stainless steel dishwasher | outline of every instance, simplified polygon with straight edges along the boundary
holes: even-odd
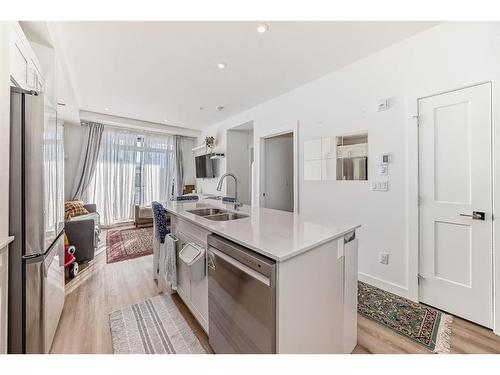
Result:
[[[209,318],[209,342],[215,353],[276,353],[276,262],[228,240],[216,235],[208,235],[208,296]]]

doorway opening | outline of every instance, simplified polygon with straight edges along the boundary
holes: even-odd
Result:
[[[268,208],[282,210],[292,212],[296,211],[296,164],[295,160],[296,148],[294,132],[287,132],[263,138],[261,146],[262,155],[261,164],[261,206]]]

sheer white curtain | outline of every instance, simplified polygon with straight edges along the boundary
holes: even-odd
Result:
[[[133,206],[135,202],[144,205],[151,205],[152,201],[165,201],[171,198],[176,168],[176,144],[174,136],[149,133],[143,134],[133,131],[104,127],[95,173],[84,197],[87,202],[96,204],[101,217],[101,223],[107,226],[118,223],[133,220]],[[176,189],[173,194],[177,194]]]
[[[151,205],[152,200],[161,202],[168,200],[172,195],[172,186],[174,177],[176,160],[175,143],[174,136],[164,135],[148,134],[143,137],[142,160],[142,185],[140,201],[142,205]]]
[[[137,145],[138,135],[130,132],[105,127],[102,137],[95,173],[86,194],[86,201],[95,203],[100,214],[102,225],[108,225],[131,220],[133,216],[134,188],[136,167]]]

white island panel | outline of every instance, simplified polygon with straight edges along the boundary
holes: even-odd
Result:
[[[338,258],[337,249],[337,241],[332,241],[284,262],[278,263],[277,300],[277,353],[344,353],[343,338],[343,270],[344,264],[343,257]]]

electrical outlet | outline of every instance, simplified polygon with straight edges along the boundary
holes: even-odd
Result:
[[[381,264],[388,265],[389,263],[389,254],[386,252],[380,252],[379,255],[379,261]]]
[[[389,100],[387,99],[382,99],[377,102],[377,111],[384,111],[388,109],[389,107]]]

